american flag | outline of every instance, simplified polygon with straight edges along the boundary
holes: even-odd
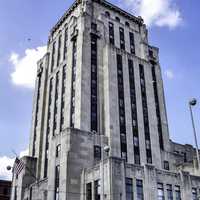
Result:
[[[18,158],[16,158],[15,161],[13,169],[15,174],[17,175],[20,174],[20,173],[23,169],[25,166],[24,162]]]

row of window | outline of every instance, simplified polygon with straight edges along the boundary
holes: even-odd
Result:
[[[55,92],[54,107],[54,111],[53,126],[53,135],[54,137],[56,130],[57,132],[57,121],[58,115],[57,117],[58,111],[58,101],[59,87],[59,72],[57,72],[56,75],[56,79]]]
[[[56,66],[59,66],[61,62],[62,46],[62,35],[60,34],[58,38],[58,44],[57,57]],[[64,40],[63,55],[63,60],[67,59],[66,58],[67,51],[68,35],[68,28],[66,28],[64,32]],[[52,48],[51,63],[51,67],[50,71],[52,72],[55,66],[56,50],[56,41],[54,41],[53,44]]]
[[[156,108],[157,124],[158,131],[159,137],[159,141],[160,147],[163,151],[164,150],[164,146],[163,137],[162,129],[161,116],[160,111],[159,100],[157,86],[157,80],[156,76],[155,67],[156,66],[152,65],[152,79],[154,80],[152,80],[154,91],[154,95]]]
[[[109,40],[110,44],[115,45],[115,37],[114,24],[111,22],[109,22]],[[120,27],[119,28],[119,35],[120,43],[120,47],[122,50],[126,50],[125,37],[124,32],[124,28]],[[135,43],[134,34],[133,32],[129,32],[129,49],[131,53],[131,54],[135,54]]]
[[[97,69],[97,37],[94,33],[92,34],[91,35],[91,131],[99,132],[98,131],[98,115],[97,98],[97,78],[98,74]],[[91,25],[92,31],[93,29],[95,33],[97,29],[97,25],[93,23]]]
[[[149,125],[148,108],[147,104],[146,87],[145,81],[144,66],[140,64],[139,66],[140,78],[141,91],[142,99],[143,113],[144,127],[145,137],[146,153],[147,163],[152,163],[152,159],[151,144],[150,134]]]
[[[123,74],[122,57],[122,56],[118,54],[117,55],[117,71],[118,89],[118,93],[119,111],[119,117],[120,129],[120,133],[121,151],[121,157],[127,160],[127,150],[126,133],[126,128],[125,111],[124,94]]]
[[[140,164],[140,155],[139,140],[138,127],[137,114],[136,97],[135,84],[134,71],[133,60],[130,60],[129,58],[128,62],[129,74],[130,92],[131,107],[132,121],[133,140],[134,152],[134,160],[135,164]]]
[[[50,119],[51,121],[51,108],[53,95],[52,92],[53,94],[52,88],[53,90],[53,78],[51,78],[49,82],[49,89],[48,104],[47,119],[47,123],[46,138],[45,151],[45,155],[44,170],[44,178],[48,177],[47,176],[48,166],[48,159],[49,143],[49,136],[51,123]]]
[[[60,121],[61,121],[60,124],[60,131],[62,131],[64,125],[64,121],[65,105],[65,99],[66,83],[66,65],[63,66],[62,81],[62,85],[61,100],[61,106]]]
[[[73,41],[72,52],[73,52],[72,59],[72,74],[71,91],[71,104],[70,121],[70,126],[73,127],[74,127],[75,119],[75,90],[76,84],[75,86],[76,80],[76,71],[77,55],[77,38],[75,37]]]
[[[167,200],[173,200],[173,199],[177,200],[181,200],[181,191],[180,186],[175,186],[174,188],[174,192],[173,190],[173,186],[171,184],[167,184],[166,187],[167,196]],[[165,194],[164,187],[163,183],[158,183],[157,186],[157,200],[164,200],[165,198]]]
[[[133,184],[133,179],[131,178],[127,178],[125,179],[126,189],[126,200],[132,200],[134,199]],[[137,200],[144,200],[143,182],[142,180],[138,179],[136,179],[136,194]]]

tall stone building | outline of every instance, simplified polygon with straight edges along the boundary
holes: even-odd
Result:
[[[32,118],[32,128],[30,142],[30,156],[21,158],[27,166],[18,176],[14,175],[13,182],[12,199],[19,200],[48,200],[153,200],[157,199],[196,200],[200,194],[200,174],[196,160],[195,149],[190,145],[182,145],[172,142],[169,137],[162,78],[158,55],[159,49],[149,45],[148,40],[147,29],[141,17],[136,17],[104,0],[76,0],[50,32],[47,49],[47,53],[38,63],[38,69]]]

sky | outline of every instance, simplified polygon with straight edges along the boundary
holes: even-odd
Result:
[[[6,179],[10,179],[10,174],[6,169],[6,165],[12,165],[15,156],[14,152],[21,156],[27,154],[31,124],[31,120],[32,104],[34,92],[34,83],[36,71],[36,61],[42,57],[46,50],[46,45],[50,29],[63,14],[72,3],[73,0],[6,0],[1,0],[0,3],[0,164],[0,178]],[[149,41],[151,45],[159,47],[160,51],[160,61],[163,77],[165,93],[170,135],[173,140],[180,143],[194,144],[190,115],[188,107],[188,102],[193,96],[199,100],[199,104],[194,109],[194,114],[198,137],[200,136],[200,94],[199,89],[200,81],[199,77],[200,73],[200,68],[198,64],[200,41],[199,37],[200,29],[199,23],[200,15],[199,9],[200,5],[200,0],[110,0],[110,2],[115,4],[132,13],[137,16],[142,16],[149,29]]]

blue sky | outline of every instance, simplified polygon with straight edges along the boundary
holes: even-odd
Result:
[[[38,59],[44,51],[50,29],[58,20],[73,1],[74,0],[53,0],[49,1],[45,0],[41,1],[37,0],[1,0],[0,5],[0,97],[0,160],[10,163],[5,160],[13,156],[12,149],[19,153],[28,148],[31,120],[33,89],[32,87],[35,70],[34,59]],[[124,0],[109,0],[114,3],[138,15],[142,15],[149,27],[149,40],[151,44],[160,48],[160,59],[163,75],[168,117],[171,138],[177,142],[194,144],[191,123],[188,108],[188,101],[191,97],[195,97],[200,100],[200,95],[199,88],[200,82],[199,78],[200,72],[199,61],[198,63],[200,42],[199,35],[200,30],[199,23],[200,15],[199,11],[200,3],[198,0],[189,1],[185,0],[179,0],[175,1],[167,0]],[[198,134],[200,137],[200,103],[194,110]],[[0,177],[7,173],[0,168]]]

